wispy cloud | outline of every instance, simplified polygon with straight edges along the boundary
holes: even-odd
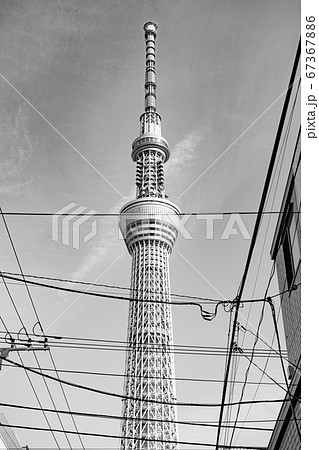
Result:
[[[118,217],[114,216],[115,217],[106,217],[99,220],[98,227],[98,233],[97,237],[98,241],[95,245],[92,239],[92,245],[83,260],[81,264],[76,271],[72,273],[71,277],[78,280],[83,279],[88,275],[98,269],[123,251],[123,242],[120,238],[118,224]],[[135,189],[133,189],[128,196],[120,200],[106,212],[110,214],[117,214],[124,205],[126,203],[134,198],[135,193]]]
[[[185,138],[180,141],[173,147],[171,156],[169,160],[166,165],[166,172],[169,176],[169,174],[179,172],[184,169],[187,164],[196,157],[196,151],[199,145],[204,138],[205,131],[193,131],[187,134]]]
[[[21,104],[16,115],[11,118],[4,110],[0,111],[1,116],[0,133],[0,153],[2,162],[0,168],[0,192],[7,193],[16,193],[20,192],[22,187],[32,182],[32,178],[26,175],[21,175],[26,167],[32,156],[32,140],[28,128],[28,111],[25,105]]]

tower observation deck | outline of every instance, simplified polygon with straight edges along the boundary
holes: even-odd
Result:
[[[127,340],[128,344],[123,409],[123,419],[121,433],[121,450],[177,450],[177,440],[174,371],[172,325],[169,281],[169,258],[175,242],[180,214],[179,208],[167,199],[165,192],[165,180],[164,165],[170,155],[167,141],[161,136],[161,116],[157,113],[156,101],[155,43],[157,32],[157,25],[153,22],[147,22],[144,27],[146,47],[145,96],[145,111],[140,117],[140,135],[132,143],[132,158],[136,165],[136,199],[128,203],[121,209],[119,225],[129,252],[132,257],[131,294]]]

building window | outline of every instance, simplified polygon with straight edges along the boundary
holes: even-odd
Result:
[[[294,179],[292,179],[286,204],[285,210],[287,211],[284,222],[282,243],[287,282],[288,288],[290,288],[293,282],[301,259],[301,255],[298,231],[299,214],[296,213],[297,211],[294,187]]]
[[[286,234],[283,243],[283,250],[285,265],[286,272],[286,276],[288,288],[290,288],[291,285],[294,277],[294,273],[293,266],[290,243],[289,242],[289,238],[288,234]]]
[[[292,214],[291,221],[289,227],[289,234],[290,244],[291,246],[292,258],[295,270],[297,270],[301,257],[301,253],[297,228],[299,220],[299,218],[297,214]]]

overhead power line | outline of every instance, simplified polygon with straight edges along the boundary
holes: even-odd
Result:
[[[293,117],[294,115],[296,103],[300,87],[301,79],[299,78],[298,86],[295,93],[294,100],[289,116],[288,122],[285,131],[280,148],[280,149],[273,175],[267,195],[266,204],[268,203],[273,185],[274,185],[274,189],[273,196],[270,208],[272,211],[275,202],[284,160]],[[252,294],[253,298],[256,288],[264,253],[266,247],[266,243],[272,217],[270,214],[267,218],[267,225],[265,231],[256,274]],[[247,332],[251,333],[256,338],[253,345],[253,353],[259,339],[269,348],[275,350],[268,343],[268,342],[261,338],[259,331],[262,321],[260,321],[257,330],[257,334],[255,334],[250,330],[241,325],[240,326],[243,331],[244,329],[241,347],[243,348],[244,343]],[[245,381],[242,386],[239,400],[242,400],[244,395],[248,379],[248,375],[251,367],[251,363],[248,364],[245,375]],[[264,297],[267,297],[270,284],[275,268],[275,261],[274,261],[270,272],[270,276]],[[241,409],[241,405],[238,405],[234,425],[237,423]],[[250,315],[253,304],[250,304],[248,315],[246,319],[246,327],[249,322]],[[231,439],[227,443],[231,445],[235,436],[235,425],[231,435]],[[248,417],[252,406],[250,406],[246,412],[245,419]],[[253,397],[254,400],[260,387],[258,385]],[[239,429],[235,442],[237,441],[241,432]],[[264,368],[266,371],[269,359],[267,359]],[[297,215],[297,223],[299,220],[301,215]],[[261,381],[264,375],[263,372],[259,380]],[[300,136],[300,128],[299,130],[298,140]],[[286,359],[290,364],[295,365]],[[278,172],[276,175],[277,169],[278,167]],[[296,152],[296,147],[294,153]]]
[[[73,435],[78,435],[95,437],[108,438],[112,438],[116,439],[121,437],[127,439],[141,440],[144,442],[149,442],[170,443],[197,446],[213,447],[211,443],[204,443],[184,441],[177,441],[163,440],[151,438],[143,438],[128,436],[124,436],[86,432],[66,431],[66,433]],[[0,423],[0,426],[4,427],[37,431],[41,431],[45,432],[50,430],[45,428],[11,424]],[[227,446],[223,446],[224,449],[253,450],[266,450],[266,447],[252,446],[244,446],[233,446],[231,447]],[[64,432],[61,430],[57,429],[53,429],[54,432]]]
[[[220,347],[190,346],[184,345],[175,345],[168,347],[165,345],[141,343],[142,344],[131,344],[127,341],[114,341],[110,340],[103,343],[82,342],[73,342],[75,341],[67,342],[62,340],[56,343],[50,342],[50,348],[75,349],[91,350],[110,351],[126,351],[132,348],[139,350],[141,349],[145,352],[153,352],[160,353],[164,351],[167,353],[185,355],[212,356],[225,356],[227,349]],[[22,345],[26,345],[26,348],[33,343],[42,343],[37,335],[36,339],[29,338],[27,342],[23,340]],[[256,351],[256,357],[264,357],[268,356],[268,350],[262,349]],[[7,336],[0,336],[0,340],[7,342]],[[279,358],[279,356],[276,352],[272,352],[272,357]],[[243,349],[248,356],[250,355],[250,349]],[[11,343],[15,344],[15,339],[10,339]]]
[[[60,217],[67,216],[82,217],[80,216],[97,217],[119,217],[121,213],[97,213],[93,214],[85,213],[68,213],[48,212],[38,212],[11,211],[2,213],[6,216],[56,216]],[[226,215],[256,215],[259,213],[256,211],[218,211],[214,212],[182,212],[180,216],[197,216]],[[284,211],[265,211],[261,214],[266,215],[277,215],[284,214]],[[174,213],[167,212],[164,216],[174,215]],[[134,217],[139,215],[138,212],[131,213]],[[157,214],[163,216],[162,212]],[[151,215],[156,215],[157,213],[155,212]],[[300,214],[300,212],[295,212],[296,214]],[[130,212],[125,215],[129,216]],[[145,215],[141,212],[140,215]]]
[[[283,355],[287,352],[283,351],[281,351],[281,353],[277,350],[269,345],[267,341],[262,338],[259,333],[257,334],[252,331],[253,330],[248,329],[242,325],[240,324],[239,326],[246,332],[248,332],[254,336],[259,340],[265,344],[269,349],[267,353],[275,352],[279,357],[281,356],[291,365],[300,373],[301,369],[300,367],[291,361],[286,357]]]
[[[4,357],[2,358],[14,366],[25,368],[28,371],[35,374],[72,387],[116,398],[124,399],[128,399],[132,400],[157,404],[167,404],[175,406],[200,407],[220,407],[220,404],[212,403],[203,403],[181,402],[177,402],[171,403],[153,399],[143,398],[138,398],[124,395],[99,389],[60,379],[47,374],[42,373],[29,367],[23,365]],[[265,403],[279,403],[287,401],[284,399],[267,399],[263,400],[256,400],[252,403],[260,404]],[[250,404],[253,402],[247,401],[243,401],[242,404]],[[234,405],[238,404],[238,402],[231,403]]]
[[[253,365],[265,375],[271,380],[273,381],[273,383],[279,387],[287,393],[288,392],[283,386],[283,385],[278,383],[274,378],[269,375],[261,368],[254,362],[252,358],[249,358],[249,356],[245,354],[245,352],[240,348],[235,346],[234,351],[238,352],[246,357],[252,365]]]
[[[215,307],[214,311],[212,312],[204,310],[200,302],[165,301],[165,302],[157,300],[147,299],[141,299],[99,292],[85,291],[77,289],[63,287],[45,283],[41,283],[29,280],[23,280],[19,277],[6,275],[2,272],[2,277],[7,279],[16,281],[36,286],[39,286],[55,290],[60,290],[66,292],[74,293],[98,297],[116,299],[126,301],[131,301],[167,304],[185,306],[193,305],[199,308],[202,316],[206,320],[211,320],[216,317],[218,308],[221,305],[226,308],[237,302],[236,300],[214,300],[210,299],[210,304]],[[289,289],[270,297],[274,298],[279,296],[286,292],[296,289],[300,284],[294,285]],[[263,302],[266,300],[261,298],[260,299],[242,300],[241,303],[258,302]],[[199,297],[191,297],[195,298],[199,299]],[[164,294],[168,297],[170,295]]]
[[[19,352],[18,354],[21,364],[21,366],[24,370],[32,391],[40,408],[42,409],[42,404],[38,394],[35,388],[31,378],[26,368],[24,367],[22,358]],[[28,333],[25,326],[23,321],[20,315],[14,300],[8,287],[5,278],[3,278],[3,281],[9,297],[18,317],[23,329],[25,330],[26,334]],[[58,449],[60,450],[60,447],[56,437],[53,431],[48,418],[45,412],[43,411],[42,413],[47,425],[51,431],[51,434],[54,441]],[[1,320],[5,328],[9,335],[10,335],[9,331],[3,319],[1,317]],[[2,276],[1,272],[0,273]]]
[[[176,350],[162,349],[146,348],[141,346],[139,347],[134,346],[130,347],[104,347],[98,348],[94,347],[77,345],[57,344],[50,344],[50,348],[53,348],[65,350],[78,350],[101,351],[126,352],[128,350],[133,348],[135,350],[143,349],[143,353],[157,353],[159,354],[165,351],[166,354],[184,355],[195,356],[219,356],[223,357],[227,355],[227,352],[209,352],[181,351]],[[265,358],[268,356],[266,353],[258,354],[257,352],[256,357]],[[273,358],[279,359],[279,356],[275,354]],[[26,345],[26,351],[28,348]],[[237,355],[240,356],[241,354]]]
[[[58,369],[59,373],[73,374],[84,375],[101,376],[108,377],[118,377],[125,378],[127,375],[120,373],[111,373],[103,372],[89,371],[66,369]],[[174,377],[169,378],[176,381],[186,382],[215,383],[221,383],[224,381],[221,379],[210,379],[196,378]],[[256,385],[269,385],[273,386],[273,382],[248,381],[247,384]],[[51,368],[47,368],[41,367],[42,371],[51,372],[55,372],[55,370]],[[148,379],[165,379],[167,378],[153,376],[149,376]],[[234,383],[239,384],[245,383],[243,382],[245,381],[235,380]],[[3,363],[2,366],[7,367],[12,367],[12,365],[10,364]],[[36,370],[36,368],[31,366],[25,366],[31,369]],[[145,378],[138,375],[134,375],[135,378]],[[21,369],[21,367],[16,367],[17,369]]]
[[[121,419],[122,416],[109,415],[105,414],[96,413],[76,412],[72,411],[73,415],[81,415],[90,417],[103,418],[108,418]],[[235,423],[253,423],[251,424],[260,423],[269,423],[284,422],[284,419],[274,418],[276,419],[267,419],[245,420],[239,420]],[[4,403],[0,403],[0,406],[31,410],[38,411],[42,411],[42,409],[40,408],[23,405],[12,404]],[[190,424],[201,425],[210,425],[214,426],[218,424],[218,421],[204,421],[188,420],[190,421],[182,422],[184,421],[174,422],[175,423]],[[142,420],[170,422],[169,420],[159,419],[148,419],[134,418],[134,420]],[[70,414],[69,411],[61,410],[61,413]],[[43,408],[48,412],[54,412],[54,410]],[[226,421],[230,424],[236,421]],[[261,430],[270,430],[265,428],[261,428]],[[248,427],[243,428],[253,429],[254,428]],[[273,430],[273,428],[270,429]]]
[[[235,342],[234,340],[238,318],[240,304],[248,274],[262,219],[274,167],[277,155],[278,148],[290,98],[299,62],[301,46],[301,41],[300,39],[289,83],[279,124],[270,160],[264,185],[261,197],[257,215],[245,265],[243,275],[239,287],[236,298],[235,314],[234,314],[232,334],[231,334],[229,354],[226,361],[225,370],[224,384],[222,392],[221,405],[219,419],[220,425],[217,432],[216,445],[216,450],[219,450],[219,443],[221,432],[223,412],[224,410],[231,360]],[[298,434],[300,432],[297,426],[297,428]]]
[[[23,279],[2,274],[2,277],[5,278],[32,285],[45,287],[51,289],[60,290],[66,292],[70,292],[80,294],[105,298],[110,298],[127,301],[132,301],[154,303],[169,304],[173,305],[188,306],[190,305],[198,307],[201,315],[204,320],[211,320],[215,318],[217,314],[217,310],[219,306],[224,304],[228,304],[228,302],[222,301],[217,301],[214,305],[213,301],[211,304],[215,306],[215,308],[213,312],[208,311],[203,309],[202,305],[198,302],[183,302],[171,301],[167,300],[163,301],[148,299],[146,300],[136,299],[128,297],[95,292],[85,291],[46,284]],[[164,293],[165,297],[169,298],[169,294],[165,294]]]
[[[14,244],[13,239],[1,207],[0,206],[0,211],[2,218],[9,240],[17,263],[31,304],[34,313],[38,323],[41,330],[42,335],[44,336],[44,331],[32,296],[28,285],[26,281],[22,267],[16,248]],[[49,396],[54,407],[56,410],[56,406],[51,392],[47,383],[47,379],[43,378],[44,383]],[[49,355],[57,377],[59,380],[59,375],[57,369],[53,356],[49,348]],[[65,392],[62,384],[60,382],[60,387],[66,404],[70,412],[70,405]],[[40,363],[36,354],[34,353],[35,359],[40,371],[41,371]],[[67,434],[65,434],[66,440],[71,450],[72,450],[71,444],[69,438]],[[72,415],[71,417],[75,430],[77,430],[77,425]],[[58,413],[57,414],[58,418],[61,426],[64,431],[64,426]],[[79,434],[79,440],[83,449],[85,450],[82,440]],[[25,326],[22,324],[24,329],[26,330]]]
[[[136,291],[130,287],[125,287],[117,285],[104,284],[100,283],[77,280],[62,278],[43,276],[31,274],[24,274],[24,280],[18,279],[18,282],[25,282],[26,277],[27,278],[46,280],[74,284],[78,284],[93,287],[100,287],[113,289],[124,290],[131,292]],[[185,298],[197,300],[201,301],[201,303],[207,302],[209,304],[216,302],[220,302],[220,299],[214,299],[207,297],[185,294],[174,293],[170,293],[169,296],[172,297]],[[2,276],[4,276],[9,279],[16,279],[12,277],[20,277],[21,274],[13,272],[1,271]],[[154,294],[161,294],[161,292],[150,290],[138,290],[139,293]],[[242,299],[242,302],[264,301],[264,298],[257,298],[255,299]],[[290,290],[285,290],[287,291],[280,292],[270,297],[273,298],[280,296]],[[52,285],[42,284],[38,283],[40,287],[57,287]],[[232,299],[227,299],[224,301],[228,302],[235,301]],[[88,291],[80,291],[75,293],[85,293]],[[97,292],[97,294],[104,294],[104,292]],[[300,283],[294,286],[298,287]],[[38,284],[32,283],[34,285]],[[163,295],[167,295],[166,293]],[[293,289],[294,287],[290,288]]]
[[[77,344],[83,344],[83,341],[86,345],[99,346],[114,344],[124,344],[130,345],[130,342],[125,340],[104,339],[94,338],[79,337],[67,336],[52,336],[56,339],[60,341],[69,341],[74,342]],[[226,347],[218,346],[189,345],[181,344],[173,344],[169,347],[176,349],[198,350],[217,351],[225,351],[228,349]],[[14,340],[19,340],[22,335],[26,335],[25,333],[21,332],[16,333],[8,330],[4,331],[0,331],[0,334],[10,334]],[[150,344],[134,344],[134,348],[135,347],[139,348],[140,346],[157,347],[157,348],[161,345],[156,343],[154,344],[148,343]],[[34,337],[42,337],[35,333],[29,333],[28,336],[29,338]],[[264,349],[260,349],[261,353],[267,353],[268,356],[268,350]],[[0,339],[5,339],[7,343],[7,338],[6,336],[0,337]],[[244,351],[248,352],[251,349],[243,348]],[[274,353],[279,354],[274,348],[273,351]],[[283,354],[286,354],[286,351],[283,351]],[[16,334],[16,339],[13,338]],[[51,336],[45,336],[48,338]],[[31,343],[33,341],[31,338]]]
[[[167,419],[146,418],[136,417],[130,417],[130,420],[147,422],[170,423],[174,423],[180,425],[190,426],[197,427],[205,427],[212,428],[217,427],[217,424],[206,423],[195,421],[174,421]],[[123,416],[119,416],[99,413],[93,413],[74,411],[71,412],[66,410],[57,410],[61,414],[72,415],[90,418],[98,418],[107,419],[122,420],[127,419]],[[47,408],[43,408],[43,409],[31,406],[25,405],[21,405],[4,403],[0,402],[0,406],[33,411],[55,412],[55,410]],[[255,427],[246,427],[236,426],[240,429],[245,429],[255,431],[273,431],[273,428]],[[229,428],[233,428],[230,425]]]
[[[56,289],[63,290],[67,292],[81,293],[85,293],[90,294],[90,291],[84,291],[76,289],[67,288],[50,284],[40,283],[26,279],[25,281],[20,278],[20,274],[1,271],[3,277],[7,279],[30,284],[32,285]],[[25,275],[25,278],[45,279],[49,280],[74,284],[80,284],[93,287],[104,287],[112,289],[126,290],[129,291],[134,292],[134,289],[126,287],[111,285],[94,283],[81,281],[62,279],[61,278],[43,277],[31,275]],[[220,299],[212,299],[207,297],[193,296],[185,294],[171,294],[163,293],[155,291],[137,291],[139,292],[149,294],[161,294],[172,297],[188,298],[193,299],[205,301],[211,304],[215,303],[220,302]],[[102,292],[91,292],[92,295],[101,296],[112,298],[127,300],[134,300],[134,298],[119,296]],[[137,299],[135,299],[141,301],[143,300]]]

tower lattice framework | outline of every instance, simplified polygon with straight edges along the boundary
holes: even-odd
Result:
[[[145,110],[140,119],[140,136],[132,143],[132,158],[136,165],[136,200],[127,203],[120,211],[120,228],[132,258],[131,299],[129,308],[128,345],[124,394],[121,450],[177,450],[176,405],[174,363],[172,348],[173,344],[169,278],[169,258],[176,238],[180,209],[166,198],[164,183],[165,179],[164,166],[170,155],[167,141],[161,135],[161,118],[156,109],[155,41],[157,32],[157,25],[153,22],[147,22],[144,26],[146,47],[145,96]]]

